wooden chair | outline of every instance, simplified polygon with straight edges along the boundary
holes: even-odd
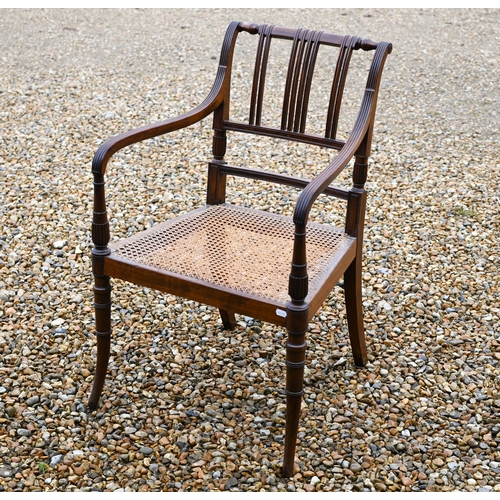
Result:
[[[284,327],[288,333],[286,345],[286,425],[283,476],[294,475],[294,460],[302,395],[308,323],[343,276],[349,333],[355,365],[366,365],[367,355],[363,328],[361,274],[364,218],[367,194],[365,188],[377,98],[385,59],[392,49],[391,44],[317,31],[231,22],[225,35],[215,82],[207,98],[197,107],[181,116],[126,132],[107,141],[96,152],[92,166],[94,178],[94,208],[92,230],[97,356],[96,372],[88,407],[96,409],[104,383],[110,351],[111,325],[111,297],[110,276],[219,308],[224,328],[234,329],[236,312]],[[104,189],[106,165],[114,153],[129,145],[192,125],[213,113],[213,158],[208,164],[206,205],[109,246],[110,236]],[[225,160],[228,132],[251,134],[298,142],[338,151],[334,159],[312,180],[228,164]],[[258,179],[302,189],[292,218],[225,203],[227,175]],[[230,85],[233,54],[237,36],[257,35],[258,39],[248,121],[241,122],[230,119]],[[317,54],[321,46],[339,53],[334,69],[324,134],[318,135],[305,131],[311,83]],[[271,127],[262,123],[265,81],[271,44],[274,39],[287,40],[291,47],[283,99],[281,126]],[[347,71],[354,50],[361,54],[373,51],[358,115],[347,140],[337,139],[336,134]],[[307,221],[311,207],[321,193],[346,201],[345,228]],[[330,184],[354,158],[352,188],[345,189]]]

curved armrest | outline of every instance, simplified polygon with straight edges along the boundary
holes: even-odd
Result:
[[[353,128],[345,144],[335,159],[330,163],[326,169],[310,182],[302,192],[297,202],[293,218],[295,225],[305,227],[312,205],[317,198],[342,171],[354,155],[365,138],[374,118],[376,105],[382,70],[387,56],[392,50],[392,44],[385,42],[380,42],[377,46],[370,70],[360,110]]]
[[[370,122],[369,118],[373,91],[365,90],[365,96],[363,100],[363,104],[353,129],[347,141],[334,160],[316,177],[305,187],[298,199],[293,216],[294,224],[302,226],[306,226],[310,210],[314,202],[318,197],[342,171],[353,157],[366,134]]]
[[[289,276],[289,294],[295,307],[302,304],[308,293],[307,253],[306,248],[306,226],[310,210],[315,200],[342,171],[356,152],[366,135],[370,122],[370,115],[373,89],[366,89],[361,109],[352,132],[345,144],[335,159],[329,164],[327,168],[323,171],[306,186],[299,197],[294,211],[293,220],[295,224],[294,243],[291,267],[291,272]]]
[[[293,216],[295,226],[294,243],[291,268],[289,279],[289,294],[292,300],[292,307],[302,307],[308,292],[308,282],[306,248],[306,226],[311,208],[316,199],[343,170],[365,141],[363,152],[367,154],[370,144],[370,136],[373,123],[382,69],[386,58],[392,49],[392,44],[385,42],[380,42],[377,46],[370,70],[360,110],[353,128],[345,144],[335,159],[329,164],[327,168],[309,183],[304,189],[298,199]]]
[[[193,109],[179,116],[163,121],[141,127],[118,135],[110,139],[100,146],[93,158],[92,167],[93,174],[104,174],[106,169],[107,164],[114,153],[127,146],[148,139],[187,127],[201,120],[210,114],[222,103],[224,96],[224,87],[226,83],[226,66],[219,66],[214,84],[209,94],[203,102]]]

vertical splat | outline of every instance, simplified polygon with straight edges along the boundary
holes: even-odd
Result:
[[[297,31],[293,42],[286,83],[283,106],[281,129],[291,131],[304,133],[305,129],[311,84],[316,60],[319,47],[319,43],[322,31],[302,30]]]
[[[252,88],[251,101],[249,119],[249,123],[253,125],[261,125],[262,109],[265,81],[268,59],[271,42],[271,34],[273,29],[273,25],[264,25],[259,28],[259,41],[257,51]]]
[[[326,126],[325,137],[331,139],[335,139],[337,131],[342,97],[350,61],[354,46],[360,41],[358,37],[346,36],[341,44],[330,95],[330,99]]]

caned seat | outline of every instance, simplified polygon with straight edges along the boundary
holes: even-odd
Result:
[[[286,427],[283,476],[293,475],[303,382],[308,324],[336,284],[343,278],[349,335],[355,364],[362,367],[367,361],[362,310],[361,270],[364,218],[367,194],[365,189],[377,98],[384,63],[392,44],[310,30],[232,22],[227,29],[214,85],[207,98],[197,107],[181,116],[124,133],[105,142],[95,154],[92,169],[94,175],[93,262],[97,350],[96,374],[88,405],[92,410],[97,407],[107,372],[111,338],[111,277],[145,286],[219,308],[224,328],[235,328],[235,312],[284,327],[288,333],[286,345]],[[205,205],[174,218],[169,219],[133,236],[111,244],[104,189],[106,166],[113,154],[131,144],[187,127],[213,114],[213,158],[207,162],[207,196]],[[228,135],[243,133],[306,144],[338,152],[319,174],[309,179],[229,164],[225,159]],[[243,177],[302,189],[291,217],[229,203],[226,199],[226,176]],[[231,119],[229,106],[231,98],[231,71],[236,40],[240,33],[258,37],[247,120],[240,121]],[[373,53],[355,123],[346,141],[336,137],[348,68],[353,52]],[[321,46],[337,51],[337,60],[331,72],[331,84],[323,134],[311,133],[307,126],[309,98],[318,51]],[[281,121],[277,127],[264,123],[265,85],[272,43],[276,39],[289,41],[290,49],[283,87]],[[342,228],[309,220],[310,209],[321,194],[345,201],[345,223]],[[348,190],[331,184],[352,160],[352,185]]]
[[[290,257],[293,249],[294,224],[292,218],[229,204],[209,205],[153,227],[137,235],[110,245],[111,252],[104,269],[116,278],[129,279],[147,269],[154,273],[153,282],[142,284],[156,288],[161,285],[161,274],[167,280],[172,277],[191,280],[201,299],[207,293],[221,295],[220,307],[224,306],[227,295],[238,293],[259,304],[251,313],[259,319],[266,320],[274,315],[286,319],[286,305],[289,300],[288,289]],[[310,295],[314,296],[323,289],[322,302],[332,289],[331,273],[343,259],[352,260],[355,252],[356,240],[346,234],[343,229],[311,222],[308,228],[308,271]]]

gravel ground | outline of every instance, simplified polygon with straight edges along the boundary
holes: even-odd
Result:
[[[0,491],[500,491],[499,211],[500,166],[498,162],[500,10],[269,10],[1,10],[0,21],[0,373]],[[394,50],[388,59],[377,113],[364,258],[364,303],[370,364],[360,370],[354,366],[348,342],[342,290],[335,289],[310,326],[305,392],[297,458],[300,470],[291,480],[280,479],[284,415],[284,331],[242,316],[234,333],[225,332],[214,309],[132,285],[116,284],[114,291],[114,336],[110,372],[98,412],[87,413],[85,404],[93,378],[95,347],[90,268],[91,158],[103,140],[119,132],[177,114],[199,103],[211,86],[225,28],[231,19],[324,29],[393,42]],[[108,187],[113,237],[118,239],[204,202],[205,160],[210,156],[210,122],[203,122],[184,143],[177,134],[119,152],[109,168]],[[310,174],[317,158],[304,149],[283,152],[248,138],[235,145],[234,157],[267,165],[272,156],[279,169]],[[228,192],[232,201],[290,212],[297,194],[233,181]],[[312,217],[337,221],[333,205],[322,199]],[[234,81],[245,91],[243,77]]]

